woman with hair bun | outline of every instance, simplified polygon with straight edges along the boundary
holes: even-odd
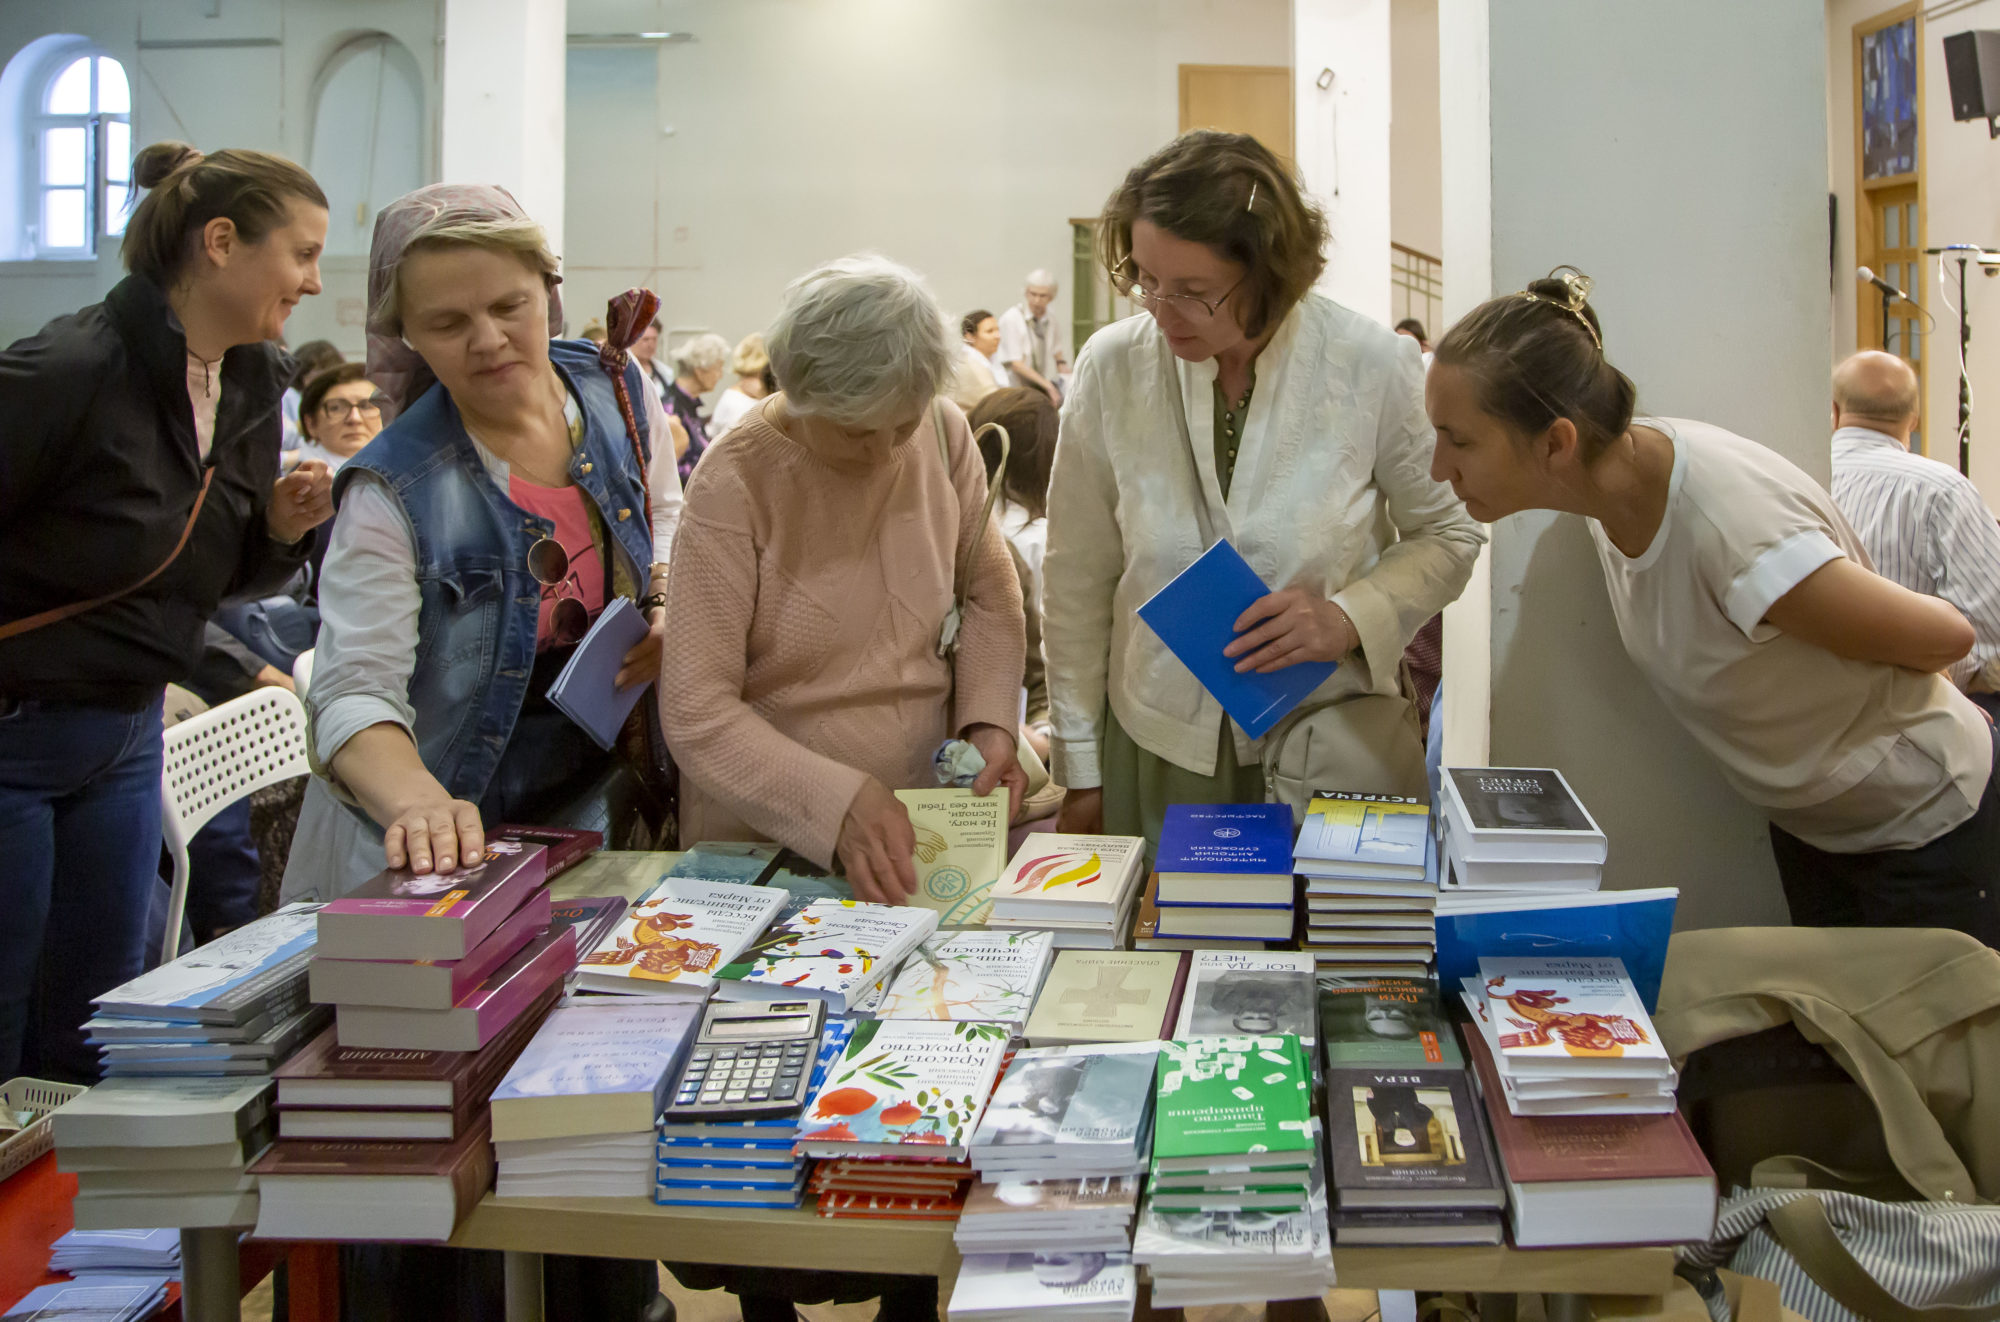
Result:
[[[0,935],[0,1074],[93,1082],[99,1063],[79,1030],[93,999],[141,971],[147,911],[158,886],[163,690],[191,676],[203,652],[205,623],[223,598],[275,591],[303,561],[309,532],[331,513],[328,472],[315,462],[279,478],[280,403],[293,369],[275,341],[298,302],[321,291],[318,266],[327,226],[326,198],[310,174],[286,159],[248,150],[203,153],[171,141],[141,151],[132,175],[147,192],[128,222],[121,249],[128,273],[101,302],[60,318],[0,353],[0,619]]]
[[[1949,602],[1915,593],[1873,573],[1858,539],[1823,488],[1773,451],[1706,422],[1636,416],[1634,384],[1607,360],[1587,277],[1565,266],[1522,291],[1479,306],[1438,341],[1425,399],[1437,436],[1433,470],[1485,522],[1531,508],[1577,513],[1588,518],[1624,647],[1671,711],[1716,760],[1726,780],[1765,812],[1791,917],[1800,926],[1947,926],[2000,945],[2000,798],[1993,789],[1994,731],[1976,708],[1939,672],[1971,649],[1973,628]]]

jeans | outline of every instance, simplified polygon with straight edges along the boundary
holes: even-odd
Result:
[[[259,850],[252,837],[250,800],[247,796],[221,810],[189,840],[190,877],[186,908],[197,945],[205,943],[220,933],[247,924],[258,917],[257,900],[262,875]]]
[[[142,971],[148,908],[158,877],[161,840],[162,700],[156,697],[145,709],[133,713],[66,703],[19,702],[0,713],[0,915],[0,1079],[27,1073],[59,1081],[95,1083],[100,1071],[95,1050],[85,1044],[80,1026],[92,1013],[90,1001]]]

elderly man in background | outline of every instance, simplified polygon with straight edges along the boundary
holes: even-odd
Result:
[[[1905,360],[1881,351],[1865,351],[1842,361],[1833,375],[1832,494],[1839,509],[1858,534],[1878,573],[1912,590],[1949,601],[1973,624],[1977,641],[1970,653],[1946,671],[1955,684],[1990,715],[2000,714],[2000,528],[1973,483],[1950,466],[1908,451],[1919,416],[1919,385],[1916,373]]]
[[[1037,269],[1026,276],[1023,301],[1002,313],[998,319],[1000,341],[997,357],[1012,377],[1012,383],[1041,390],[1056,405],[1063,403],[1058,378],[1069,369],[1069,350],[1060,325],[1048,312],[1058,290],[1056,279],[1045,269]]]

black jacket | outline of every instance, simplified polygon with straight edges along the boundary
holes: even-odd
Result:
[[[187,387],[185,342],[160,288],[140,276],[127,276],[99,303],[58,319],[0,353],[0,623],[125,588],[164,560],[182,531],[203,476]],[[310,539],[290,549],[272,543],[265,520],[281,446],[280,401],[291,363],[274,344],[258,343],[229,349],[221,366],[221,395],[209,464],[217,470],[188,544],[172,566],[137,592],[79,616],[0,642],[0,698],[72,701],[137,710],[170,683],[191,676],[203,652],[204,623],[224,597],[275,590],[296,569]]]

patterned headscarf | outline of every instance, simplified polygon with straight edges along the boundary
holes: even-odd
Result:
[[[423,394],[437,379],[422,358],[397,332],[381,324],[380,313],[393,276],[413,238],[440,219],[479,221],[528,218],[508,190],[494,185],[434,184],[412,191],[385,207],[377,216],[371,244],[368,289],[367,340],[367,375],[391,400],[388,421]],[[557,276],[549,279],[548,298],[549,332],[551,339],[562,334],[563,316]]]

